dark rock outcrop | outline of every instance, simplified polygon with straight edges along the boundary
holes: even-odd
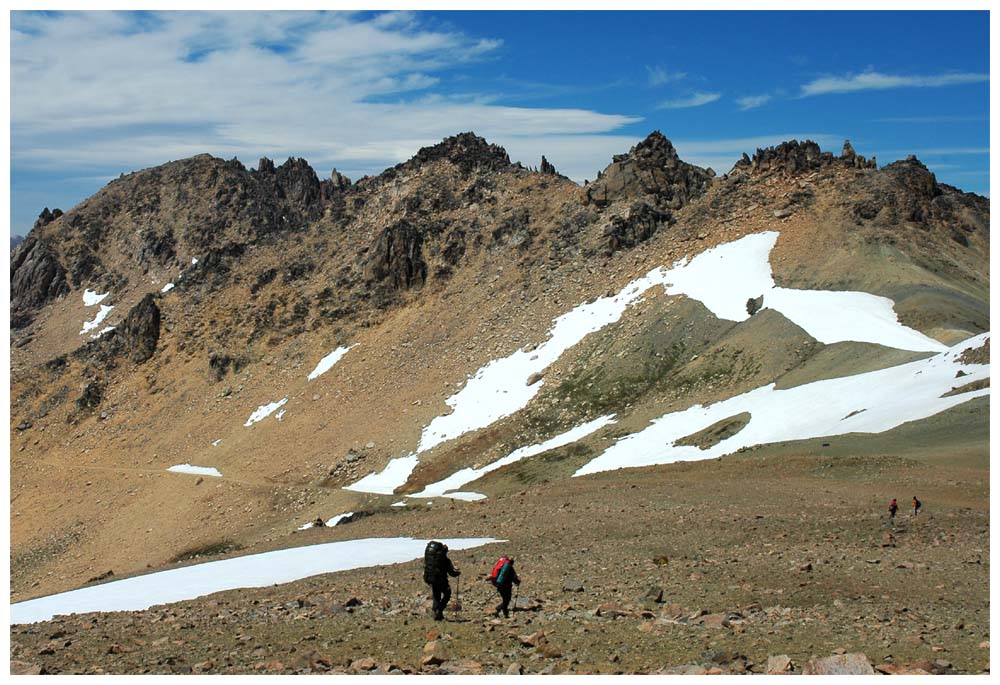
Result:
[[[713,175],[706,170],[680,160],[671,142],[660,131],[655,131],[630,150],[628,154],[615,156],[611,164],[601,173],[597,179],[583,190],[584,201],[602,207],[622,197],[634,197],[649,196],[648,202],[660,211],[677,210],[704,193],[711,181]]]
[[[76,407],[81,410],[90,409],[99,406],[103,398],[103,388],[101,384],[98,380],[91,380],[83,388],[81,396],[75,400]]]
[[[762,295],[755,298],[748,298],[746,305],[748,315],[752,316],[762,309],[763,305],[764,296]]]
[[[152,357],[155,352],[160,332],[160,311],[155,302],[153,295],[147,293],[143,299],[131,309],[123,322],[116,329],[116,336],[123,348],[124,352],[130,360],[136,363],[142,363]]]
[[[423,238],[419,230],[405,219],[400,221],[384,229],[379,235],[371,251],[371,257],[366,269],[367,280],[384,281],[394,290],[407,289],[424,283],[427,275],[427,266],[423,258],[422,249]]]
[[[20,326],[14,324],[27,325],[31,318],[29,313],[48,302],[69,292],[66,272],[46,242],[31,233],[15,251],[11,258],[11,308],[12,316],[11,325],[16,328]]]
[[[815,170],[835,164],[842,164],[861,169],[875,168],[875,159],[869,160],[856,154],[850,143],[846,140],[840,159],[829,152],[822,152],[818,144],[809,140],[804,141],[790,140],[769,148],[758,149],[751,159],[745,152],[740,161],[736,163],[734,170],[742,170],[754,173],[780,173],[791,175]]]
[[[541,159],[541,163],[539,168],[539,172],[543,174],[552,175],[557,175],[557,172],[554,166],[548,161],[544,155],[543,155]]]
[[[660,227],[669,225],[672,221],[672,214],[668,211],[661,211],[644,202],[638,202],[631,207],[627,216],[623,218],[618,216],[612,217],[610,225],[605,229],[604,234],[607,241],[606,252],[608,256],[620,250],[629,249],[650,239]]]

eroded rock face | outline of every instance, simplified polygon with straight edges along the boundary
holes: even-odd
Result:
[[[770,173],[775,172],[791,175],[815,170],[834,164],[842,164],[861,169],[874,169],[876,165],[875,159],[868,160],[856,154],[848,139],[844,144],[840,158],[835,157],[831,152],[822,152],[818,144],[809,140],[804,141],[790,140],[769,148],[758,148],[752,158],[745,153],[740,161],[735,165],[735,169],[749,171],[753,173]]]
[[[384,281],[394,290],[407,289],[423,284],[426,279],[427,267],[422,254],[422,236],[419,230],[406,220],[402,220],[383,230],[379,235],[371,251],[371,259],[366,269],[366,275],[369,280]]]
[[[709,171],[682,161],[670,141],[660,131],[655,131],[626,154],[615,156],[611,164],[600,174],[598,179],[584,189],[584,201],[604,206],[622,197],[650,196],[649,203],[661,211],[678,209],[704,193],[714,174]]]
[[[154,355],[160,332],[160,311],[154,300],[153,295],[147,293],[143,299],[131,309],[125,320],[116,330],[117,336],[121,342],[125,353],[132,362],[143,363]]]
[[[11,258],[11,297],[12,327],[20,327],[15,324],[23,321],[24,326],[30,319],[29,312],[60,296],[69,292],[65,269],[61,265],[48,245],[32,233],[25,240],[15,251]]]
[[[633,205],[626,217],[613,217],[610,225],[604,230],[607,241],[606,249],[609,256],[622,249],[629,249],[650,239],[660,227],[669,225],[672,221],[672,214],[668,211],[661,211],[644,202],[640,202]]]

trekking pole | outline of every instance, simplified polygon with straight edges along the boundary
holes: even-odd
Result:
[[[456,614],[461,610],[461,580],[460,576],[456,578],[456,599],[454,607],[454,610]]]
[[[515,596],[513,604],[512,611],[516,611],[517,609],[517,604],[519,593],[519,584],[515,585]]]

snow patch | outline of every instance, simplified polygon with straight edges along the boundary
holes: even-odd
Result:
[[[279,421],[281,421],[286,412],[285,408],[280,410],[275,414],[275,418]]]
[[[392,503],[391,507],[404,507],[408,504],[404,501],[400,501],[398,502]]]
[[[476,500],[486,498],[479,493],[457,492],[450,492],[478,479],[486,474],[505,466],[516,462],[577,441],[610,424],[615,423],[614,415],[606,415],[575,427],[544,442],[520,448],[486,466],[477,469],[471,468],[464,468],[444,479],[426,486],[424,490],[411,496],[419,498],[444,496],[457,499]]]
[[[174,287],[174,283],[170,282],[172,283],[168,283],[161,289],[160,293],[166,293],[173,289]]]
[[[98,332],[90,336],[91,339],[96,339],[100,338],[104,334],[111,331],[115,329],[115,326],[110,326],[102,329]]]
[[[262,405],[250,415],[244,426],[250,426],[254,423],[258,422],[270,415],[287,403],[288,399],[287,397],[277,401],[266,405]]]
[[[307,376],[307,380],[311,381],[326,372],[336,364],[354,345],[344,347],[339,347],[321,359],[312,372]]]
[[[332,527],[336,526],[339,522],[353,515],[355,512],[347,512],[335,516],[326,521],[325,525],[328,527]]]
[[[221,443],[221,439],[217,439],[211,442],[213,447],[217,446]]]
[[[222,477],[222,473],[213,467],[204,467],[191,465],[186,463],[169,467],[166,471],[180,473],[218,477]]]
[[[86,289],[83,294],[83,302],[84,306],[89,307],[94,306],[102,302],[110,293],[110,291],[106,292],[103,294],[99,294],[95,291]]]
[[[947,397],[941,396],[953,388],[989,377],[989,365],[963,365],[959,360],[964,349],[981,347],[990,334],[985,333],[960,343],[930,358],[880,370],[839,378],[823,380],[779,391],[771,384],[708,406],[696,405],[686,410],[667,414],[653,421],[646,429],[623,438],[573,475],[578,476],[604,471],[718,457],[736,452],[740,448],[768,443],[816,438],[854,433],[880,433],[910,421],[923,419],[975,398],[990,394],[988,388]],[[750,421],[736,434],[707,449],[675,445],[677,440],[700,431],[717,422],[743,412],[751,413]],[[959,380],[955,377],[959,368],[967,374]]]
[[[142,610],[155,605],[182,601],[226,590],[247,587],[265,587],[321,574],[367,567],[396,564],[422,558],[427,540],[398,537],[394,538],[372,538],[328,543],[281,550],[215,561],[143,575],[13,604],[10,615],[11,624],[25,624],[48,620],[57,615],[97,612]],[[441,540],[452,550],[470,549],[503,540],[488,538],[456,538]]]
[[[411,454],[404,457],[392,459],[381,472],[374,472],[353,484],[344,487],[344,489],[360,492],[391,495],[395,490],[406,482],[418,462],[417,454]]]
[[[79,334],[82,335],[97,328],[115,307],[102,304],[98,313],[95,318],[91,321],[83,323],[83,328]]]
[[[544,384],[544,380],[529,386],[526,381],[534,374],[540,373],[588,335],[614,323],[652,287],[661,286],[666,294],[683,295],[702,302],[716,317],[737,321],[747,320],[746,300],[764,294],[764,306],[779,311],[824,344],[845,341],[871,342],[900,349],[938,352],[947,348],[943,344],[899,323],[891,300],[866,293],[795,290],[775,287],[768,259],[779,233],[771,231],[755,234],[706,250],[693,258],[676,261],[671,268],[658,267],[623,287],[617,294],[585,303],[554,319],[548,339],[531,352],[521,349],[508,356],[489,362],[470,377],[461,390],[445,400],[452,412],[434,418],[423,430],[415,453],[391,461],[383,472],[375,472],[345,489],[389,495],[405,483],[418,462],[418,455],[468,432],[486,427],[527,406]]]
[[[198,258],[194,257],[192,257],[191,261],[191,265],[196,265],[198,262]]]

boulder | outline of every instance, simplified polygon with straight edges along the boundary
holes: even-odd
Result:
[[[748,315],[752,316],[762,309],[763,305],[764,296],[761,295],[755,298],[749,298],[746,304],[746,308]]]
[[[565,592],[584,592],[584,588],[583,584],[579,581],[575,580],[568,580],[564,582],[562,589]]]
[[[874,675],[874,671],[866,655],[862,653],[849,653],[847,654],[811,659],[803,665],[802,675]]]
[[[770,675],[787,673],[791,670],[792,666],[791,660],[788,655],[773,655],[768,657],[765,673]]]

